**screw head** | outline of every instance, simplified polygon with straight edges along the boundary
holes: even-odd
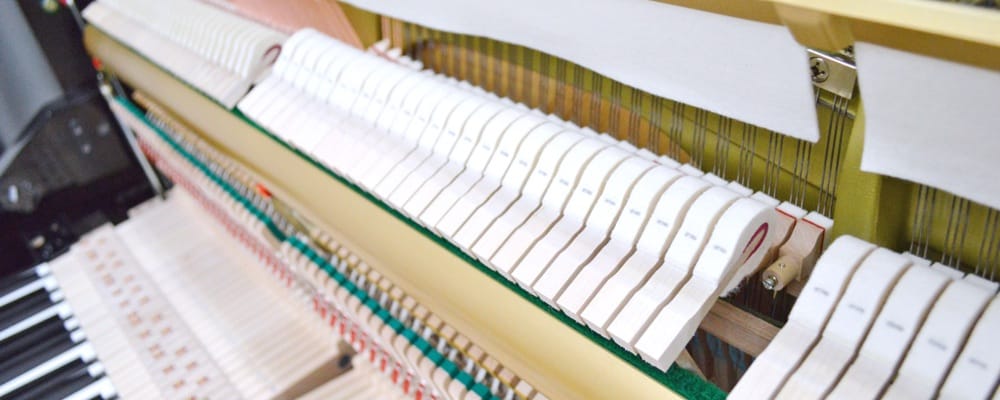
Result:
[[[829,70],[826,61],[819,57],[811,57],[809,61],[811,73],[811,75],[813,82],[819,83],[823,82],[827,80],[829,76]]]
[[[763,287],[768,290],[773,290],[776,288],[777,282],[777,276],[768,274],[762,282]]]

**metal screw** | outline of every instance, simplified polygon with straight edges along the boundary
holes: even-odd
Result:
[[[826,61],[819,57],[811,57],[809,61],[812,77],[813,82],[819,83],[823,82],[827,80],[829,76],[829,69]]]
[[[774,290],[777,284],[777,277],[774,275],[769,275],[765,277],[765,278],[762,282],[763,285],[765,289],[770,290]]]

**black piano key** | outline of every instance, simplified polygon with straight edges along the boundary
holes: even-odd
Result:
[[[32,315],[54,305],[50,298],[50,293],[43,289],[39,289],[15,301],[0,309],[0,330],[3,330]]]
[[[0,398],[0,400],[31,399],[61,399],[77,391],[98,380],[100,377],[92,377],[88,371],[89,365],[81,360],[77,359],[33,381],[28,383]]]
[[[74,343],[69,332],[64,332],[52,336],[40,342],[35,346],[27,349],[23,352],[11,358],[0,360],[0,382],[6,382],[58,355],[73,348],[77,343]]]
[[[120,400],[120,397],[116,394],[114,394],[109,397],[105,398],[99,395],[93,397],[87,400]]]
[[[36,268],[32,268],[0,279],[0,298],[15,290],[39,279],[41,279],[38,275]]]
[[[30,348],[51,337],[68,333],[65,328],[65,323],[59,316],[54,316],[36,325],[17,334],[0,341],[0,360],[6,360],[26,351]]]

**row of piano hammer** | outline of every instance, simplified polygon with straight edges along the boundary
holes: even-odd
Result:
[[[291,36],[271,73],[237,105],[241,111],[264,128],[460,248],[540,298],[664,370],[676,359],[717,297],[732,289],[787,237],[792,224],[807,213],[766,196],[616,140],[448,78],[418,69],[419,65],[393,51],[362,52],[306,29]]]

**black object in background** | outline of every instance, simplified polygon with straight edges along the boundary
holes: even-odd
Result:
[[[133,155],[129,151],[120,127],[98,91],[96,72],[82,45],[82,36],[69,10],[60,5],[54,12],[38,0],[0,0],[0,116],[6,116],[7,122],[0,121],[0,277],[12,274],[61,254],[84,233],[106,222],[119,222],[126,218],[127,209],[153,196],[153,192]],[[90,1],[77,1],[81,8]]]

